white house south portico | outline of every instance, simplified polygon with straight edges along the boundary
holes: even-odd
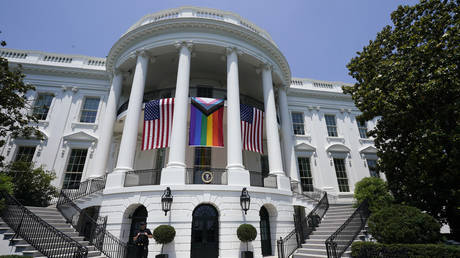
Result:
[[[80,204],[84,208],[98,206],[99,217],[107,216],[106,229],[122,242],[132,244],[132,235],[139,223],[145,221],[151,229],[162,224],[172,225],[176,231],[176,239],[164,248],[170,257],[229,257],[238,257],[246,247],[236,236],[236,228],[243,223],[252,224],[258,231],[257,238],[249,246],[256,257],[277,255],[278,251],[276,241],[292,232],[295,220],[304,218],[322,198],[316,198],[327,191],[331,203],[351,204],[355,182],[366,176],[379,176],[372,171],[376,157],[372,139],[361,133],[373,127],[376,121],[369,121],[363,126],[354,118],[359,114],[350,97],[341,93],[344,83],[292,78],[288,62],[267,32],[234,13],[199,7],[180,7],[144,16],[116,41],[105,59],[27,51],[2,49],[1,56],[8,58],[9,62],[23,64],[26,81],[37,86],[37,92],[29,95],[30,100],[42,99],[48,111],[37,126],[49,137],[39,144],[9,137],[5,148],[1,150],[10,162],[39,145],[41,155],[32,154],[31,160],[55,171],[57,176],[53,184],[61,189],[78,189],[86,180],[106,178],[104,190],[99,197]],[[166,99],[172,103],[166,107],[155,107],[158,113],[169,118],[154,132],[146,132],[147,110],[153,102]],[[199,120],[193,114],[197,99],[206,104],[223,102],[214,110],[221,110],[221,117],[213,116],[214,109]],[[157,137],[154,133],[166,136],[165,143],[151,148],[143,148],[143,141],[148,137]],[[245,131],[242,126],[246,118],[243,110],[251,110],[252,123]],[[162,207],[162,196],[170,191],[171,197],[166,214]],[[149,258],[159,253],[160,246],[150,243]],[[246,189],[250,203],[240,203]],[[209,228],[198,226],[206,218]],[[208,242],[198,236],[210,236]],[[202,141],[198,144],[194,143],[195,136]],[[256,111],[263,115],[257,120]],[[81,117],[91,113],[90,119]],[[247,148],[247,144],[261,148]]]

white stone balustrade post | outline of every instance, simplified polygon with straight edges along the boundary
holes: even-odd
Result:
[[[118,157],[117,165],[113,172],[109,174],[106,185],[106,189],[117,188],[121,188],[124,184],[125,172],[133,169],[134,165],[134,159],[136,150],[138,131],[139,120],[141,115],[144,89],[147,73],[149,58],[144,50],[137,53],[137,59],[133,81],[129,101],[126,118],[124,124]]]
[[[241,136],[240,103],[238,64],[238,50],[235,48],[226,48],[227,56],[227,165],[228,185],[234,185],[249,186],[250,182],[249,171],[245,170],[243,165]]]
[[[295,187],[300,190],[299,180],[299,176],[297,168],[297,164],[294,146],[293,135],[292,123],[290,115],[288,108],[288,102],[286,94],[287,87],[278,89],[278,102],[281,115],[281,119],[282,139],[283,144],[285,168],[287,173]]]
[[[171,138],[169,150],[169,158],[167,167],[162,170],[161,181],[161,185],[181,185],[185,184],[185,153],[187,145],[186,141],[187,137],[188,122],[189,92],[190,68],[192,44],[187,42],[181,42],[176,44],[176,47],[179,48],[179,58],[174,105],[173,123],[171,133]]]
[[[100,129],[100,135],[97,150],[98,150],[95,161],[96,161],[93,173],[88,177],[93,178],[103,176],[107,172],[106,170],[112,139],[113,134],[113,130],[117,115],[117,107],[121,92],[122,84],[123,77],[121,71],[114,71],[112,82],[108,97],[104,115],[101,114],[102,119]]]
[[[265,114],[265,120],[267,136],[267,149],[269,165],[270,174],[277,176],[278,189],[290,191],[290,180],[286,176],[283,170],[283,167],[281,149],[276,112],[275,99],[272,78],[272,69],[270,65],[264,65],[262,72],[262,79],[264,100]]]

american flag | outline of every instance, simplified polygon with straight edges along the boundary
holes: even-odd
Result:
[[[253,107],[247,105],[241,104],[240,106],[241,124],[241,128],[243,149],[256,152],[263,153],[263,111]]]
[[[145,104],[144,115],[144,123],[142,143],[142,150],[145,150],[161,148],[165,148],[169,146],[170,138],[170,134],[172,126],[172,122],[174,103],[174,98],[167,98],[163,99],[155,100],[149,102]]]

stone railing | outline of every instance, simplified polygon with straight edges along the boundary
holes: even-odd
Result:
[[[328,90],[341,92],[342,90],[341,86],[352,86],[353,84],[346,83],[340,82],[332,82],[317,80],[302,78],[292,78],[291,81],[291,87],[299,87],[312,89],[321,90]]]
[[[93,57],[77,55],[67,55],[61,54],[49,53],[38,51],[17,50],[13,49],[0,49],[0,57],[5,58],[11,61],[16,61],[22,63],[37,64],[66,66],[78,68],[94,69],[101,70],[105,70],[106,59],[104,58]]]
[[[268,40],[273,44],[276,45],[272,39],[268,32],[249,21],[234,13],[230,12],[213,9],[209,8],[191,7],[180,7],[178,8],[170,9],[155,13],[147,15],[142,18],[139,21],[129,28],[125,34],[137,28],[147,24],[157,22],[163,20],[181,18],[200,18],[223,21],[237,25],[245,28],[263,37]]]

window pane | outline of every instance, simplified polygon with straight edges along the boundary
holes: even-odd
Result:
[[[71,152],[66,169],[63,185],[63,189],[75,189],[79,188],[79,186],[86,159],[87,153],[87,149],[72,149]]]
[[[292,118],[293,128],[294,134],[299,135],[305,135],[304,124],[303,114],[301,113],[293,113],[291,114]]]
[[[380,178],[380,176],[378,172],[376,171],[376,167],[377,161],[372,159],[367,159],[367,163],[368,167],[371,177],[375,177]]]
[[[307,157],[298,157],[298,162],[300,177],[303,192],[304,191],[312,192],[314,190],[313,187],[313,181],[311,171],[310,163],[310,159]]]
[[[48,93],[39,93],[33,107],[33,114],[37,116],[38,120],[46,120],[53,97],[53,95]]]
[[[165,157],[165,150],[164,148],[162,149],[157,149],[156,152],[155,168],[158,169],[160,169],[164,167]]]
[[[362,123],[357,120],[358,127],[360,136],[362,138],[368,138],[367,133],[367,123]]]
[[[87,123],[94,123],[96,118],[98,108],[100,100],[99,98],[91,98],[87,97],[89,98],[85,98],[84,104],[83,104],[81,112],[80,122]]]
[[[15,161],[28,162],[32,162],[33,157],[35,152],[36,146],[19,146],[18,150],[16,154]]]
[[[335,116],[333,115],[325,115],[325,119],[327,127],[328,135],[328,136],[332,137],[336,137],[338,136],[337,132],[337,128]]]
[[[333,161],[334,161],[334,165],[338,182],[339,190],[341,192],[349,192],[349,188],[347,175],[345,165],[345,161],[344,159],[340,159],[334,158]]]

